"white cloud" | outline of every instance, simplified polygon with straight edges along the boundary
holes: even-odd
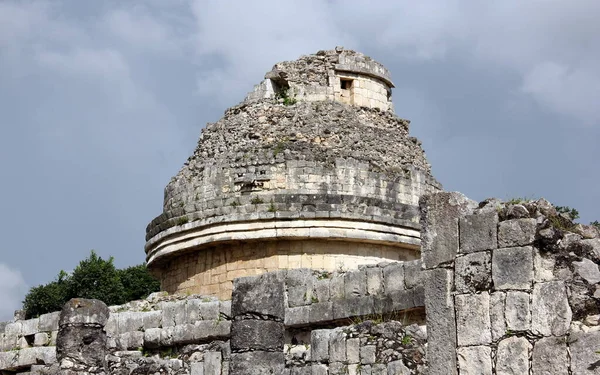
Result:
[[[20,272],[20,271],[12,269],[7,265],[3,263],[0,263],[0,302],[0,321],[7,321],[12,319],[14,311],[20,309],[22,300],[28,288]]]

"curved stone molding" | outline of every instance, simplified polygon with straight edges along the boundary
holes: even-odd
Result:
[[[371,223],[340,219],[329,220],[317,219],[310,219],[280,220],[275,219],[271,221],[252,221],[216,224],[211,226],[203,226],[191,223],[172,228],[170,235],[149,241],[146,247],[148,265],[152,266],[162,258],[190,249],[198,250],[207,245],[237,241],[256,241],[290,239],[319,239],[353,241],[381,244],[389,246],[413,250],[418,250],[420,245],[419,230],[413,227],[402,228],[378,223]]]

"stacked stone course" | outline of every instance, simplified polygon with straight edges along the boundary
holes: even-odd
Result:
[[[566,217],[561,215],[545,200],[515,204],[505,204],[496,200],[484,201],[478,205],[457,193],[440,193],[421,198],[423,234],[423,253],[428,340],[429,374],[595,374],[600,368],[597,352],[600,342],[600,303],[596,275],[600,275],[600,238],[584,239],[582,235],[569,231],[574,230],[597,237],[598,233],[591,227],[576,226]],[[582,264],[591,265],[583,271]]]

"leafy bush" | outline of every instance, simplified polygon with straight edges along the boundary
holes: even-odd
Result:
[[[555,206],[555,210],[556,209],[558,213],[562,213],[567,215],[572,219],[570,220],[575,220],[579,218],[579,214],[578,210],[575,209],[567,206]]]
[[[144,265],[138,265],[119,270],[115,268],[112,256],[107,260],[102,259],[92,250],[89,257],[81,261],[70,275],[61,270],[55,281],[31,288],[23,302],[23,308],[28,319],[50,312],[59,311],[66,302],[72,298],[92,298],[101,300],[109,305],[122,304],[132,300],[144,298],[149,294],[159,290],[160,284],[148,271]]]

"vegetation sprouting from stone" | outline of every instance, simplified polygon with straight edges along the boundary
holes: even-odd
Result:
[[[129,301],[146,297],[149,294],[159,290],[160,284],[148,271],[143,264],[121,269],[117,269],[114,265],[112,256],[107,261],[99,256],[92,250],[88,258],[81,261],[71,274],[61,270],[55,280],[48,283],[31,288],[23,302],[26,318],[30,318],[54,311],[59,311],[66,302],[72,298],[89,298],[98,299],[110,305],[122,304]]]

